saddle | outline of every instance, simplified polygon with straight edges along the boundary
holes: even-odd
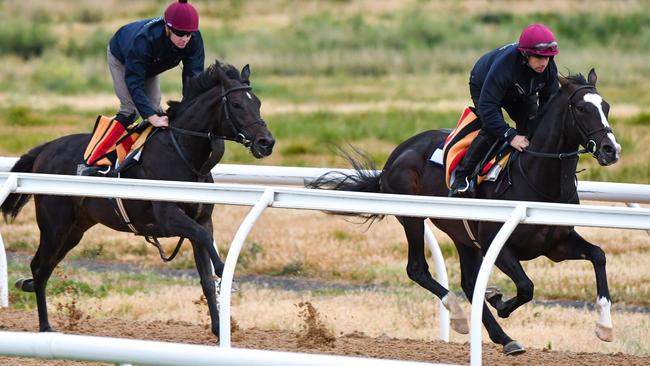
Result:
[[[116,172],[121,172],[134,165],[138,162],[144,148],[144,144],[153,131],[153,126],[147,123],[142,123],[138,124],[134,122],[126,130],[113,146],[94,164],[109,167],[113,167]],[[119,123],[112,117],[108,117],[99,115],[96,120],[91,139],[84,153],[84,161],[86,163],[101,140],[114,123]]]
[[[454,175],[454,171],[465,155],[469,146],[473,140],[479,133],[481,126],[480,121],[473,107],[466,107],[463,112],[456,127],[452,130],[448,136],[434,152],[430,160],[444,168],[445,172],[446,185],[449,189]],[[477,185],[486,180],[494,181],[498,178],[499,174],[507,164],[512,154],[512,150],[507,143],[504,144],[498,141],[494,144],[502,144],[501,146],[493,146],[490,150],[490,154],[483,159],[480,164],[481,165],[477,179]]]

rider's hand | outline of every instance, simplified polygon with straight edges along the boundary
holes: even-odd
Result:
[[[521,152],[526,148],[528,147],[529,143],[528,139],[525,136],[521,135],[517,135],[511,140],[510,144],[512,147]]]
[[[168,117],[166,115],[160,116],[153,114],[155,115],[150,116],[147,118],[148,120],[153,126],[158,127],[168,127],[169,123]]]

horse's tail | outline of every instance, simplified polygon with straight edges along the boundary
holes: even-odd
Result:
[[[328,172],[305,184],[306,188],[360,192],[377,193],[381,192],[380,182],[381,172],[376,169],[376,165],[368,155],[354,147],[350,147],[352,152],[347,151],[341,148],[338,148],[340,155],[346,158],[353,168],[354,172],[334,171]],[[361,217],[363,221],[371,224],[375,221],[383,219],[384,215],[376,214],[344,213],[334,212],[328,212],[332,214]]]
[[[13,221],[20,211],[30,199],[32,195],[30,194],[19,194],[13,193],[8,196],[2,204],[1,207],[2,213],[5,221]],[[25,154],[21,156],[11,169],[11,172],[32,172],[34,163],[36,159],[46,146],[47,142],[34,148]]]

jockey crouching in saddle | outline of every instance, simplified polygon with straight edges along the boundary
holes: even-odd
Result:
[[[541,24],[531,24],[522,31],[518,43],[503,46],[484,55],[477,61],[471,72],[469,83],[471,97],[481,124],[480,132],[470,145],[464,157],[456,168],[455,177],[451,185],[449,196],[462,197],[474,197],[476,193],[476,166],[486,155],[494,143],[498,141],[507,142],[515,149],[521,152],[529,145],[528,137],[534,132],[536,112],[559,90],[556,65],[553,59],[559,52],[554,34],[549,28]],[[505,109],[508,114],[516,124],[516,129],[509,126],[504,119],[501,108]]]
[[[126,134],[127,127],[135,122],[139,115],[155,127],[167,127],[170,122],[160,106],[161,97],[159,74],[172,68],[183,62],[183,88],[188,79],[201,73],[204,68],[204,48],[201,35],[198,30],[199,16],[195,8],[185,0],[180,0],[169,5],[162,17],[137,21],[121,27],[110,40],[108,48],[108,64],[115,92],[120,102],[119,111],[99,141],[87,149],[85,163],[80,165],[78,171],[78,175],[110,175],[112,167],[99,165],[101,160],[115,145],[118,140]]]

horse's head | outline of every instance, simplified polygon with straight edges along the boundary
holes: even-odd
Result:
[[[621,147],[617,142],[608,122],[609,105],[598,93],[596,88],[597,76],[592,68],[586,81],[582,75],[564,77],[560,75],[559,80],[563,90],[569,95],[569,111],[572,123],[575,127],[574,136],[582,146],[594,155],[600,165],[605,166],[616,163],[620,157]]]
[[[250,69],[247,64],[240,73],[230,65],[221,64],[217,61],[210,71],[219,82],[220,86],[219,100],[217,102],[219,110],[220,132],[227,137],[231,138],[249,148],[255,158],[261,158],[271,154],[275,141],[260,113],[261,102],[253,92],[250,83]]]

